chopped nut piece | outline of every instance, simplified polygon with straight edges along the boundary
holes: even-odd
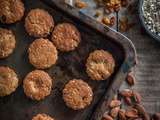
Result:
[[[76,7],[81,9],[87,7],[88,6],[87,3],[79,0],[77,0],[75,3],[75,5]]]
[[[112,100],[110,104],[110,108],[112,108],[117,107],[121,105],[121,101],[117,100]]]
[[[114,108],[110,111],[110,115],[114,118],[116,118],[120,109],[120,107],[116,107]]]
[[[129,85],[132,86],[135,84],[135,77],[130,73],[128,73],[127,78],[126,80]]]
[[[103,17],[102,22],[106,25],[110,25],[111,23],[109,18],[107,17]]]
[[[122,17],[119,21],[120,25],[119,26],[120,31],[122,32],[126,32],[128,29],[128,18],[126,17]]]
[[[131,108],[127,110],[126,111],[126,116],[130,118],[138,118],[138,113],[137,109]]]

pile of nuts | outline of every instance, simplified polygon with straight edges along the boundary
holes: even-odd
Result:
[[[125,90],[120,91],[118,95],[118,98],[116,97],[110,102],[109,107],[109,111],[106,111],[103,115],[103,116],[102,120],[112,120],[116,119],[121,120],[160,120],[160,113],[158,113],[154,114],[151,118],[149,115],[145,110],[143,106],[141,105],[141,101],[142,97],[141,96],[138,92],[128,89],[123,89]],[[130,86],[133,86],[135,83],[135,79],[132,74],[133,73],[128,73],[128,75],[126,81]],[[122,100],[127,106],[127,108],[125,109],[121,107],[122,105]]]

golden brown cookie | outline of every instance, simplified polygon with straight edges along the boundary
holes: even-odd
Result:
[[[39,37],[47,37],[52,31],[54,27],[54,21],[51,15],[46,11],[42,9],[37,9],[39,8],[35,9],[34,9],[29,12],[25,20],[25,26],[26,30],[30,36]]]
[[[38,114],[31,119],[33,120],[55,120],[53,118],[48,115],[44,114]]]
[[[75,110],[78,110],[83,109],[89,105],[90,105],[93,98],[93,93],[91,88],[87,83],[82,80],[78,79],[72,79],[74,80],[70,80],[69,83],[66,84],[64,89],[63,90],[63,98],[67,106]]]
[[[15,70],[10,69],[12,68],[1,66],[0,69],[0,95],[1,97],[9,95],[15,91],[18,86],[18,82],[19,82],[17,75],[14,71]]]
[[[45,69],[50,67],[56,63],[58,57],[57,53],[58,55],[56,48],[53,44],[52,42],[51,42],[47,39],[39,38],[41,39],[36,39],[30,46],[28,50],[29,54],[29,60],[31,64],[35,67],[39,69]]]
[[[23,2],[20,0],[0,0],[0,22],[8,24],[14,23],[21,20],[24,15],[24,12],[25,10]]]
[[[104,80],[110,77],[111,75],[114,71],[115,65],[115,61],[111,54],[109,52],[102,50],[95,50],[94,52],[90,53],[90,54],[87,60],[86,67],[87,68],[86,71],[91,78],[91,79],[96,80]]]
[[[7,57],[12,53],[15,48],[16,44],[15,36],[11,30],[7,30],[7,29],[0,28],[0,58],[6,58]]]
[[[40,70],[35,70],[31,72],[25,77],[25,78],[23,82],[23,85],[24,91],[26,95],[27,96],[32,99],[34,100],[38,100],[38,101],[43,99],[47,96],[50,95],[52,86],[52,78],[48,75],[49,74],[45,72]]]
[[[62,24],[58,24],[55,28],[52,34],[52,38],[51,38],[53,42],[57,49],[61,50],[59,51],[63,51],[65,52],[74,50],[79,44],[81,39],[80,33],[77,28],[73,25],[69,23],[60,23]]]

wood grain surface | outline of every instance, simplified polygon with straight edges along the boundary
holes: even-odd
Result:
[[[135,46],[137,51],[137,55],[138,61],[137,66],[133,69],[135,77],[136,77],[136,82],[135,86],[131,89],[138,91],[142,96],[142,103],[148,112],[151,113],[160,112],[160,43],[156,41],[148,35],[145,32],[141,26],[140,21],[138,15],[138,0],[131,0],[130,3],[133,7],[133,12],[131,13],[130,14],[126,8],[122,8],[118,14],[111,14],[116,16],[117,20],[117,24],[113,27],[113,29],[117,29],[119,25],[118,19],[119,19],[124,16],[128,18],[130,22],[134,23],[134,26],[126,32],[122,33],[126,36],[131,39]],[[93,12],[96,8],[92,6],[94,1],[90,0],[82,0],[85,1],[90,5],[91,3],[90,7],[83,10],[86,14],[93,17]],[[121,89],[128,88],[130,87],[124,82],[122,86],[121,85]],[[71,0],[67,0],[67,2],[73,1]]]

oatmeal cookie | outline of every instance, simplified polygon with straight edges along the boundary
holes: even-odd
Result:
[[[16,44],[15,36],[11,30],[3,29],[5,28],[0,28],[0,58],[6,58],[7,57],[12,53],[15,48]]]
[[[36,39],[30,46],[28,50],[29,56],[29,60],[31,64],[35,67],[39,69],[45,69],[50,67],[56,63],[58,57],[57,53],[58,55],[56,48],[53,44],[52,42],[51,42],[47,39],[39,38],[41,39]]]
[[[102,50],[95,50],[92,54],[91,52],[87,60],[86,67],[87,68],[86,71],[91,78],[91,79],[96,80],[104,80],[110,77],[111,75],[114,71],[115,65],[115,61],[111,54],[109,52]]]
[[[52,78],[48,75],[49,74],[45,72],[40,70],[35,70],[31,72],[25,77],[25,78],[23,82],[23,85],[24,91],[26,95],[27,96],[32,99],[35,100],[39,101],[40,100],[44,99],[46,96],[50,95],[52,86]]]
[[[30,36],[39,37],[47,37],[52,31],[54,27],[54,21],[51,15],[46,11],[42,9],[37,9],[39,8],[35,9],[34,9],[29,12],[25,20],[25,26],[26,30]]]
[[[78,110],[83,109],[89,105],[90,105],[93,98],[93,93],[91,88],[87,83],[82,80],[78,79],[72,79],[74,80],[70,80],[69,83],[66,84],[64,89],[63,90],[63,98],[67,106],[75,110]]]
[[[73,25],[69,23],[60,23],[62,24],[58,24],[55,28],[52,34],[52,38],[51,38],[54,44],[57,48],[58,49],[61,51],[64,51],[65,52],[74,50],[79,44],[81,39],[80,34],[80,33],[77,28]]]
[[[19,82],[17,75],[14,71],[15,70],[10,69],[12,68],[1,66],[0,69],[0,95],[1,97],[9,95],[15,91],[18,86],[18,82]]]
[[[53,118],[48,115],[47,115],[43,113],[44,114],[38,114],[31,119],[33,120],[55,120]]]
[[[7,24],[15,23],[16,22],[21,20],[24,15],[24,12],[25,10],[23,2],[20,0],[0,0],[0,22]]]

